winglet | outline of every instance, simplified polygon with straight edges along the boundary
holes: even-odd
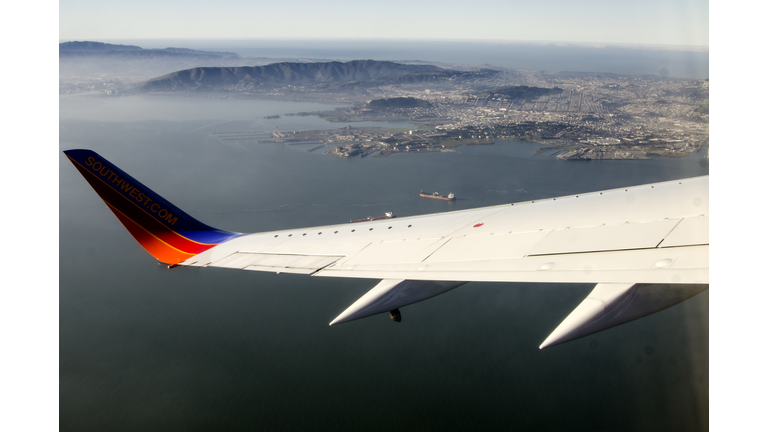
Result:
[[[160,261],[171,265],[176,264],[241,234],[217,229],[201,223],[166,200],[93,151],[89,150],[74,149],[63,151],[73,164],[136,240],[152,255]]]

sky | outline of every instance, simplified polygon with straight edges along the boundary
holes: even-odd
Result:
[[[214,2],[199,0],[136,0],[129,2],[94,0],[60,0],[59,5],[59,40],[180,39],[243,39],[288,38],[311,39],[446,39],[510,41],[551,41],[560,42],[691,46],[709,47],[709,2],[705,0],[544,0],[530,1],[509,0],[437,1],[390,0],[386,2],[366,3],[349,0],[270,2],[256,2],[248,0],[225,0]]]

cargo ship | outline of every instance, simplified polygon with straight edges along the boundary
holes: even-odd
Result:
[[[384,216],[371,217],[355,220],[350,220],[350,223],[373,221],[387,219],[394,218],[395,216],[393,212],[386,212]]]
[[[429,194],[422,191],[421,190],[420,195],[422,197],[437,199],[449,201],[452,201],[456,199],[454,194],[452,193],[451,193],[447,196],[443,196],[438,193],[439,192],[434,192],[433,194]]]

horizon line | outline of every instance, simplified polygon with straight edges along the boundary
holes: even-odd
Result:
[[[326,37],[309,38],[301,37],[242,38],[236,37],[212,37],[208,38],[192,37],[181,37],[177,38],[163,37],[124,37],[122,38],[106,38],[97,40],[60,38],[58,43],[75,42],[122,41],[126,40],[143,41],[215,41],[246,42],[250,41],[257,42],[298,42],[302,41],[313,42],[418,42],[425,42],[430,43],[434,42],[473,43],[506,45],[550,45],[567,47],[569,46],[589,48],[605,48],[614,47],[636,49],[655,49],[709,52],[709,45],[652,44],[612,42],[574,41],[539,40],[476,39],[436,38],[360,38]]]

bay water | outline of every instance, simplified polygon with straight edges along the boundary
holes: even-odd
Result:
[[[708,292],[652,316],[546,350],[537,347],[593,288],[585,284],[470,283],[434,299],[402,308],[403,321],[396,325],[385,314],[329,328],[327,323],[376,284],[376,280],[326,278],[217,269],[166,268],[159,265],[131,237],[62,153],[59,166],[60,402],[60,430],[494,430],[700,430],[708,427]],[[275,130],[331,129],[362,124],[327,122],[316,117],[293,117],[284,114],[329,109],[329,105],[197,97],[141,96],[102,98],[60,97],[60,149],[91,148],[200,221],[225,230],[251,232],[339,223],[392,211],[400,217],[507,203],[708,174],[707,149],[684,158],[656,158],[644,161],[559,161],[548,153],[532,157],[538,144],[501,142],[497,145],[460,147],[458,153],[426,153],[344,159],[307,151],[315,145],[292,145],[223,138],[246,132],[263,137]],[[457,194],[455,203],[418,198],[420,190]],[[406,122],[366,124],[412,129]]]

